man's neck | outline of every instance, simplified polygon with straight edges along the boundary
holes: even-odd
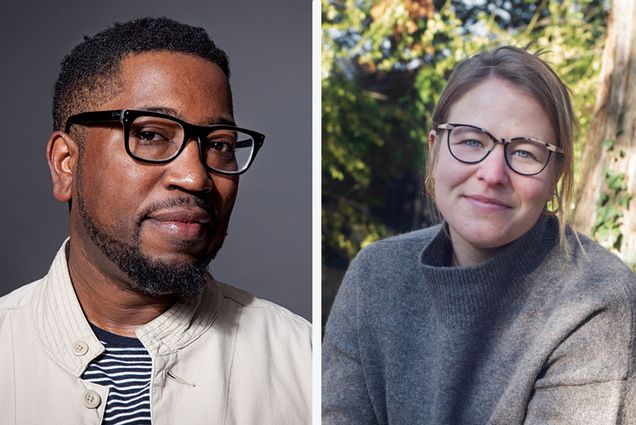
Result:
[[[72,283],[84,313],[89,322],[100,328],[112,333],[123,336],[136,337],[135,332],[137,328],[146,324],[153,320],[172,306],[176,300],[171,296],[152,296],[134,291],[125,280],[125,276],[111,264],[102,270],[92,262],[82,250],[77,250],[71,245],[67,255],[68,267]]]

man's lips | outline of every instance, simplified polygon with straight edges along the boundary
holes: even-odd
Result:
[[[172,208],[155,211],[149,214],[145,219],[148,223],[152,225],[155,229],[181,239],[197,239],[203,236],[206,231],[213,222],[212,217],[205,210],[198,208],[189,208],[179,207],[177,208]]]
[[[199,208],[174,208],[161,210],[153,212],[148,215],[148,218],[159,221],[173,222],[194,223],[206,224],[210,222],[211,220],[210,214],[204,210]]]
[[[463,197],[473,206],[479,209],[494,211],[498,211],[510,209],[513,207],[508,202],[495,198],[485,196],[477,195],[464,195]]]

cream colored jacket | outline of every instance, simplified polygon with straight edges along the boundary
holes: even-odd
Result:
[[[308,322],[283,308],[211,279],[199,302],[193,305],[178,304],[135,332],[152,357],[151,404],[153,425],[240,424],[298,425],[310,423],[311,352],[310,327]],[[46,425],[101,424],[108,393],[108,388],[79,379],[88,364],[104,350],[84,316],[70,280],[63,244],[48,273],[43,279],[25,286],[0,299],[0,425]]]

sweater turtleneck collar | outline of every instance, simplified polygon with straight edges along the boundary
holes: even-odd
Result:
[[[442,225],[437,233],[424,248],[420,256],[420,266],[424,280],[429,288],[435,307],[442,321],[458,324],[469,324],[487,316],[497,307],[518,297],[524,289],[527,275],[535,269],[540,259],[548,253],[554,245],[558,245],[558,219],[553,216],[541,215],[534,226],[525,234],[505,247],[488,260],[470,267],[449,267],[452,246],[446,223]]]

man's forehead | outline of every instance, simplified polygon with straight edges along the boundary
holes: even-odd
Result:
[[[209,124],[228,123],[233,124],[231,91],[228,80],[220,67],[209,60],[188,54],[166,51],[154,51],[130,55],[122,60],[118,74],[121,90],[111,99],[102,105],[99,109],[133,109],[146,110],[164,113],[186,121],[195,119],[201,125]]]
[[[229,87],[229,82],[226,76],[218,65],[210,60],[202,57],[187,53],[164,50],[128,54],[121,59],[119,67],[119,73],[122,77],[126,76],[145,79],[153,73],[159,71],[168,72],[186,75],[192,78],[212,78]]]

